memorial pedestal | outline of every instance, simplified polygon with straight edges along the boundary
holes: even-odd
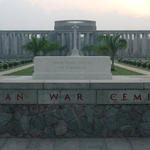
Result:
[[[39,56],[34,58],[34,68],[33,79],[52,80],[99,80],[112,79],[111,68],[111,64],[110,57],[106,56]]]

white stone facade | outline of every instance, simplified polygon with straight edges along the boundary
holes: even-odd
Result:
[[[112,79],[111,68],[111,64],[110,57],[106,56],[40,56],[34,58],[34,68],[33,79],[50,80],[97,80]]]

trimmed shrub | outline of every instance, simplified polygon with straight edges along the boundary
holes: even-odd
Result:
[[[3,69],[7,69],[8,68],[8,64],[6,63],[3,64]]]
[[[3,67],[2,63],[0,63],[0,69],[4,68]]]

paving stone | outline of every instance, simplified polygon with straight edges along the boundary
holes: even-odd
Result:
[[[79,150],[79,144],[78,139],[58,139],[60,140],[57,139],[54,146],[54,150]],[[82,150],[84,150],[83,148]]]
[[[30,140],[28,139],[20,139],[12,138],[7,140],[9,141],[3,146],[1,150],[27,150],[27,146]]]
[[[149,150],[150,148],[150,138],[129,138],[130,141],[132,146],[133,150]]]
[[[39,141],[40,145],[39,146],[39,150],[54,150],[54,145],[56,141],[56,139],[43,139]]]
[[[90,139],[86,138],[84,139],[79,139],[79,150],[107,150],[107,148],[103,138],[99,139],[93,138],[88,138]]]
[[[108,138],[106,139],[105,139],[107,147],[107,150],[133,150],[129,142],[127,142],[129,141],[123,138],[109,138],[111,139]]]
[[[1,150],[8,141],[8,139],[6,138],[0,138],[0,150]]]

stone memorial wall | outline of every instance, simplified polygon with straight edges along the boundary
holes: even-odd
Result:
[[[18,82],[0,82],[0,137],[49,137],[53,138],[60,137],[122,137],[126,136],[137,137],[143,137],[150,136],[150,83],[134,82],[125,83],[127,82],[118,83],[108,82],[93,83],[89,82],[77,83],[46,83],[39,80],[37,83],[33,82],[24,83]]]
[[[148,30],[138,30],[140,31],[132,30],[106,30],[108,31],[100,30],[96,30],[96,22],[94,21],[82,20],[68,20],[64,21],[56,21],[55,23],[54,30],[50,31],[48,30],[38,31],[11,31],[1,30],[0,33],[0,51],[1,57],[27,57],[31,55],[25,51],[23,51],[22,46],[26,44],[30,40],[32,36],[38,37],[38,38],[43,36],[50,40],[54,42],[57,41],[61,47],[67,47],[67,50],[72,50],[74,46],[73,42],[74,41],[73,26],[73,25],[77,25],[78,26],[77,33],[77,49],[81,50],[83,47],[95,44],[96,40],[99,35],[105,35],[107,34],[112,35],[117,33],[122,35],[121,36],[121,37],[126,39],[128,43],[128,47],[124,50],[120,51],[117,56],[124,57],[150,57],[150,31]],[[96,55],[96,53],[92,52],[84,52],[85,54],[83,55]],[[67,55],[67,53],[55,52],[57,53],[51,54],[54,55]]]

